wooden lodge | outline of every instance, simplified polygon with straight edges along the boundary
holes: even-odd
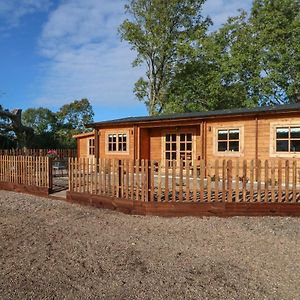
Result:
[[[161,161],[163,165],[171,165],[170,161],[211,161],[219,159],[263,160],[277,158],[287,159],[300,158],[300,104],[292,104],[269,107],[262,107],[247,109],[236,109],[205,112],[198,112],[156,116],[132,117],[88,124],[87,128],[93,128],[93,132],[76,135],[78,158],[86,158],[90,157],[110,159],[120,159]]]

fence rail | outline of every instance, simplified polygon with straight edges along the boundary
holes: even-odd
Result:
[[[300,202],[300,166],[297,160],[273,160],[259,161],[220,160],[205,162],[205,160],[189,162],[181,161],[178,165],[174,160],[167,169],[161,162],[144,160],[118,160],[102,159],[98,160],[86,158],[70,158],[69,163],[69,188],[71,192],[87,193],[137,201],[178,202],[295,202]]]
[[[50,160],[48,157],[26,156],[6,156],[0,155],[0,181],[8,183],[20,184],[28,186],[32,186],[46,188],[51,188],[52,183],[51,182],[52,178],[51,171],[52,173],[52,168]]]
[[[21,149],[0,149],[0,155],[13,156],[39,156],[43,157],[47,156],[49,150],[55,150],[57,154],[60,159],[71,157],[76,157],[77,155],[77,150],[75,149],[27,149],[23,148]]]

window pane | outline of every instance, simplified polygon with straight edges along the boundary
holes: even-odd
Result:
[[[120,143],[122,143],[123,139],[123,135],[119,134],[118,137],[119,144]]]
[[[114,133],[112,140],[112,141],[116,143],[116,141],[117,139],[115,134]]]
[[[118,146],[118,151],[122,151],[122,143],[119,143]]]
[[[116,143],[112,144],[112,151],[116,151],[116,144],[114,144]]]
[[[288,138],[288,134],[289,130],[288,128],[277,128],[276,131],[276,135],[277,139]]]
[[[172,150],[175,151],[176,151],[176,143],[172,143]]]
[[[291,138],[300,138],[300,127],[294,127],[292,128],[291,129]]]
[[[166,143],[166,151],[169,151],[170,149],[170,143]]]
[[[184,143],[180,143],[180,151],[185,151],[185,144]]]
[[[170,152],[166,152],[166,159],[169,160],[170,160]]]
[[[192,134],[187,134],[187,141],[192,141]]]
[[[226,130],[219,130],[218,133],[218,140],[227,140],[227,135],[228,131]]]
[[[170,140],[170,134],[167,134],[166,137],[166,141],[169,142]]]
[[[192,151],[192,143],[187,143],[186,147],[187,145],[187,150],[190,151]]]
[[[126,142],[127,140],[127,135],[125,134],[123,134],[123,142]]]
[[[127,151],[127,144],[125,143],[123,143],[123,151]]]
[[[112,135],[109,135],[108,138],[109,142],[112,142]]]
[[[229,139],[232,140],[238,140],[239,138],[239,130],[229,130]]]
[[[109,143],[108,148],[109,151],[112,151],[112,145],[113,144]]]
[[[172,152],[172,160],[176,160],[176,152]]]
[[[171,140],[175,142],[176,140],[176,134],[172,134],[171,136]]]
[[[277,140],[276,145],[276,151],[279,152],[288,152],[288,140]]]
[[[180,141],[185,141],[185,134],[180,134]]]
[[[229,142],[229,151],[234,151],[238,152],[239,150],[239,142],[237,141],[231,142],[233,141]]]
[[[227,149],[227,142],[218,142],[218,151],[221,152],[228,150]]]
[[[293,152],[300,152],[300,140],[291,140],[290,145],[290,151]]]

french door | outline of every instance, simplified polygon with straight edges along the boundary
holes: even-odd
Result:
[[[173,167],[172,166],[173,161],[176,161],[177,165],[178,165],[181,159],[183,162],[184,167],[185,166],[187,161],[192,161],[193,159],[193,134],[189,132],[182,132],[180,133],[166,133],[165,136],[165,140],[164,155],[165,165],[169,167]]]

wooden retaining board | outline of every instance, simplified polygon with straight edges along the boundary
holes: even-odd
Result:
[[[231,202],[221,203],[207,203],[203,202],[199,203],[166,202],[144,202],[113,198],[85,193],[67,192],[67,202],[76,203],[93,206],[95,207],[116,210],[127,214],[138,215],[146,215],[170,217],[191,216],[215,216],[222,217],[245,216],[300,216],[300,203],[235,203]]]

